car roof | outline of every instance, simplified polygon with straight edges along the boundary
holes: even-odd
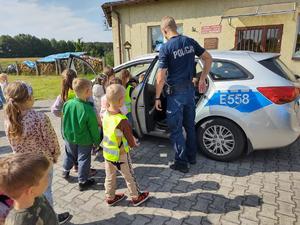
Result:
[[[213,50],[208,52],[212,55],[213,59],[233,60],[244,58],[248,58],[250,57],[256,61],[260,61],[280,56],[280,54],[276,53],[261,53],[249,51],[225,51]],[[147,54],[136,57],[135,58],[116,67],[117,68],[133,63],[137,61],[150,61],[155,58],[159,54],[157,53],[149,53],[151,54]]]

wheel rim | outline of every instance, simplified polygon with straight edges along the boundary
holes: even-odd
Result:
[[[222,156],[226,155],[230,153],[234,150],[235,144],[235,140],[234,136],[230,130],[223,126],[219,125],[215,125],[208,127],[205,131],[203,135],[203,143],[206,149],[211,153],[215,155]]]

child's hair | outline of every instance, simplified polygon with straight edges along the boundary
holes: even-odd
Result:
[[[119,78],[113,78],[113,79],[109,81],[109,85],[114,84],[118,84],[122,85],[122,80]]]
[[[70,69],[65,69],[62,73],[62,77],[63,77],[62,81],[61,90],[61,97],[64,102],[68,99],[68,93],[69,89],[72,89],[72,83],[75,78],[77,78],[77,74],[74,70]]]
[[[18,154],[13,154],[9,156],[3,157],[0,158],[0,190],[12,199],[16,199],[20,197],[22,193],[25,189],[33,186],[38,185],[41,179],[50,166],[50,163],[46,157],[41,154],[33,153],[20,153]]]
[[[121,97],[125,96],[125,88],[120,84],[112,84],[107,87],[106,94],[107,102],[112,105],[116,104],[121,98]]]
[[[103,80],[102,84],[104,88],[105,90],[106,88],[109,84],[110,79],[115,75],[115,73],[112,67],[108,66],[106,67],[104,67],[103,72]]]
[[[1,73],[0,76],[0,82],[2,82],[7,81],[8,77],[9,76],[5,73]]]
[[[113,68],[109,66],[107,66],[103,68],[103,74],[108,77],[110,77],[114,75],[115,74]]]
[[[94,84],[97,84],[102,85],[103,81],[103,78],[100,76],[96,76],[94,82]]]
[[[139,79],[139,83],[142,83],[144,79],[145,75],[145,73],[142,73],[139,77],[138,81]]]
[[[92,86],[92,82],[90,80],[82,78],[76,78],[75,80],[74,78],[72,85],[73,89],[78,97],[79,96],[84,92],[84,91]]]
[[[20,81],[16,81],[16,82],[9,83],[5,90],[5,97],[7,102],[5,108],[5,113],[9,121],[8,130],[8,137],[15,138],[19,137],[21,136],[23,132],[23,128],[21,122],[22,117],[21,116],[21,111],[22,107],[30,98],[33,94],[33,92],[32,87],[24,82]]]
[[[122,80],[122,84],[125,88],[127,83],[131,78],[131,75],[129,71],[126,69],[122,69],[124,70],[121,70],[120,75],[120,79]]]

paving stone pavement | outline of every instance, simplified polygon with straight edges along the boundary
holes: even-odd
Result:
[[[55,207],[56,212],[70,211],[73,215],[70,225],[153,225],[196,225],[201,224],[205,225],[214,224],[230,225],[241,224],[250,225],[254,224],[267,225],[293,225],[300,224],[300,159],[299,142],[291,147],[278,150],[257,151],[234,162],[226,163],[211,160],[199,154],[197,164],[191,167],[190,173],[184,174],[168,169],[168,162],[173,156],[172,148],[168,140],[151,137],[146,137],[141,140],[141,146],[132,152],[132,158],[137,179],[142,189],[150,191],[152,197],[147,203],[137,207],[132,207],[127,199],[114,207],[108,207],[104,202],[104,181],[105,175],[102,157],[93,158],[92,165],[98,172],[96,176],[97,185],[91,190],[79,193],[75,172],[70,183],[61,178],[62,166],[62,156],[55,168],[53,184]],[[60,133],[60,119],[51,115],[49,108],[53,101],[36,101],[35,106],[37,110],[47,113],[56,129],[63,150],[63,145]],[[3,130],[3,109],[0,113],[0,154],[6,154],[11,152]],[[127,192],[124,180],[118,175],[118,190]]]

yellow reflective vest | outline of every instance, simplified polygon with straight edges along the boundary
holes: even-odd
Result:
[[[134,88],[130,85],[128,85],[127,89],[126,87],[125,99],[125,103],[128,113],[132,112],[131,111],[131,104],[132,100],[131,102],[130,92],[131,88]]]
[[[122,137],[118,137],[116,133],[116,129],[119,124],[123,119],[127,119],[128,118],[124,115],[120,114],[112,115],[107,112],[104,115],[102,122],[103,130],[103,139],[101,145],[103,148],[103,155],[106,160],[114,162],[118,162],[119,160],[120,153],[120,149],[123,145],[124,150],[127,152],[129,151],[129,146],[127,141],[124,135]]]
[[[75,92],[73,91],[75,90],[69,89],[68,94],[68,96],[67,100],[74,99],[76,96]]]

